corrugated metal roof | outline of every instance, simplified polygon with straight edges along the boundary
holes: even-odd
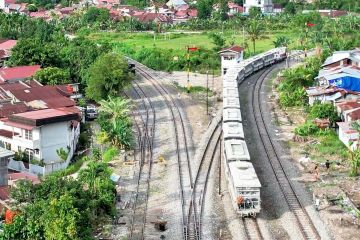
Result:
[[[14,152],[1,147],[0,148],[0,158],[6,157],[10,157],[14,155]]]

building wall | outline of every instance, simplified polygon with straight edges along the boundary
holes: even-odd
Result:
[[[345,133],[342,128],[339,128],[339,138],[346,146],[351,148],[353,150],[355,149],[357,144],[355,144],[355,141],[351,146],[351,139],[357,139],[359,137],[359,133]]]
[[[243,52],[236,54],[237,53],[228,52],[230,53],[225,53],[221,54],[221,70],[222,76],[224,75],[224,71],[226,68],[226,70],[232,67],[233,67],[234,64],[236,64],[236,62],[243,59]],[[230,58],[232,59],[229,59]]]
[[[4,10],[5,8],[5,0],[0,0],[0,9]]]
[[[260,7],[262,12],[264,13],[268,13],[273,12],[273,5],[272,0],[245,0],[244,3],[245,12],[248,13],[251,7]]]

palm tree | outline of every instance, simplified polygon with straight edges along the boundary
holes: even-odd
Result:
[[[114,127],[115,128],[116,128],[117,122],[122,119],[127,118],[128,118],[128,114],[130,111],[130,100],[119,97],[113,97],[109,96],[107,100],[101,100],[100,102],[100,106],[99,110],[100,114],[102,112],[110,116],[110,121],[111,121]]]
[[[256,46],[256,41],[265,37],[264,33],[265,31],[265,29],[262,23],[256,19],[252,19],[250,20],[249,21],[247,27],[246,25],[246,29],[249,39],[252,41],[253,45],[253,50],[255,54]]]
[[[290,43],[290,39],[288,37],[284,36],[278,36],[274,42],[273,40],[273,43],[276,48],[279,47],[287,47]]]

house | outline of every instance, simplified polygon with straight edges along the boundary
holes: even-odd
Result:
[[[143,23],[148,23],[152,22],[166,24],[164,25],[169,25],[173,23],[172,19],[169,17],[163,14],[157,13],[144,13],[140,15],[134,15],[134,17],[138,19],[138,21],[142,22]]]
[[[248,14],[251,7],[256,7],[260,8],[262,13],[272,13],[273,11],[273,5],[272,0],[244,0],[244,11]]]
[[[281,4],[275,4],[277,3],[273,4],[273,13],[278,14],[283,12],[284,10],[284,9]]]
[[[7,68],[1,68],[0,71],[0,84],[7,82],[12,82],[21,81],[29,78],[33,76],[36,72],[40,70],[40,65],[35,65],[31,66],[22,66]]]
[[[0,186],[8,185],[8,163],[10,160],[10,158],[14,156],[14,152],[11,151],[2,147],[0,147]]]
[[[311,106],[316,102],[326,103],[327,102],[333,102],[339,99],[344,98],[346,91],[342,89],[334,87],[330,87],[329,86],[325,87],[310,87],[306,89],[306,92],[308,96],[309,100],[309,105]]]
[[[2,67],[4,63],[4,61],[8,60],[8,59],[11,55],[11,49],[16,45],[17,41],[15,40],[6,40],[1,42],[0,43],[0,67]]]
[[[166,5],[170,8],[178,9],[179,8],[184,6],[188,6],[188,4],[183,0],[168,0],[170,1],[166,2]]]
[[[232,47],[225,48],[218,52],[220,54],[221,60],[221,70],[222,76],[226,74],[227,70],[237,62],[242,61],[243,57],[244,50],[242,47],[238,46],[230,46]]]
[[[341,66],[337,66],[335,67],[322,69],[320,70],[318,75],[315,79],[317,85],[321,86],[325,86],[330,85],[329,78],[327,77],[336,74],[347,74],[355,76],[360,76],[360,67],[354,66],[347,66],[343,67]]]
[[[44,175],[50,172],[66,168],[75,152],[80,130],[79,116],[76,112],[65,109],[43,109],[10,115],[6,118],[0,119],[0,129],[4,132],[0,137],[0,144],[15,152],[25,152],[25,159],[10,160],[8,168],[15,171],[27,171],[33,174],[37,174]],[[61,149],[65,154],[65,158],[61,158],[57,152]]]
[[[242,13],[244,12],[244,8],[241,6],[237,4],[232,2],[228,2],[228,9],[229,7],[228,15],[232,16],[233,15],[237,14]]]
[[[338,127],[338,132],[339,138],[349,149],[353,150],[353,151],[357,149],[359,135],[358,131],[353,128],[351,122],[338,122],[337,124],[339,128]]]
[[[341,67],[350,66],[355,66],[360,67],[360,50],[358,49],[353,49],[355,50],[343,51],[338,51],[334,52],[332,56],[328,57],[322,66],[324,68],[331,68],[341,66]]]
[[[342,121],[346,121],[347,119],[346,113],[347,111],[356,109],[360,108],[360,101],[358,100],[341,100],[335,103],[336,110],[338,114]]]
[[[29,181],[34,185],[39,184],[40,182],[40,180],[38,176],[27,172],[23,172],[17,173],[19,172],[16,172],[12,173],[8,173],[8,185],[11,187],[15,187],[17,182],[21,180],[25,180]]]

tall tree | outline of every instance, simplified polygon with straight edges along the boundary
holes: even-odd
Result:
[[[201,19],[207,19],[211,16],[213,9],[213,1],[211,0],[200,0],[196,2],[198,3],[197,4],[198,18]]]
[[[86,91],[86,96],[90,99],[97,101],[107,98],[107,96],[116,96],[124,87],[130,83],[133,78],[132,74],[129,70],[127,61],[120,55],[116,53],[109,53],[99,57],[89,68],[86,80],[87,84]]]
[[[64,84],[69,83],[71,82],[70,78],[70,74],[68,70],[61,69],[56,67],[48,67],[38,71],[34,76],[35,79],[39,81],[43,84],[52,85]]]
[[[253,51],[255,54],[256,48],[256,41],[265,37],[265,29],[263,23],[259,21],[256,19],[253,19],[249,20],[247,25],[246,28],[247,33],[249,38],[253,44]]]

